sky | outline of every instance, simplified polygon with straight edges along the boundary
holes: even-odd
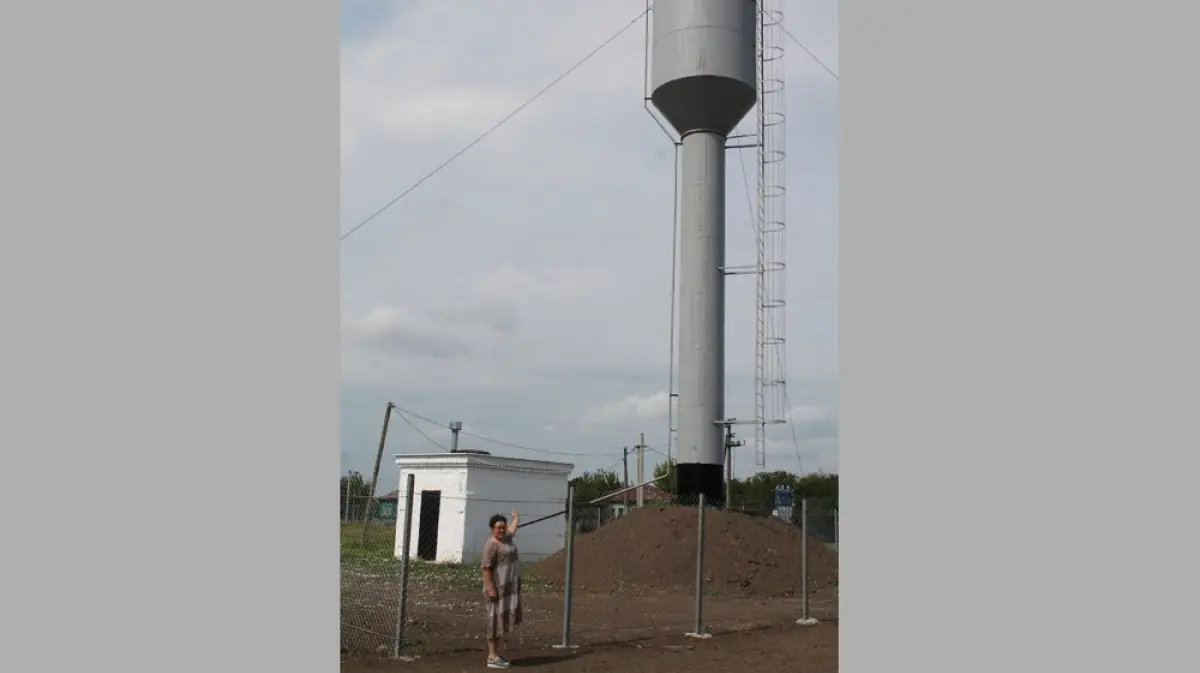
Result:
[[[448,421],[461,420],[467,432],[529,448],[525,450],[464,436],[459,447],[573,463],[577,471],[620,467],[622,446],[634,446],[645,432],[648,472],[667,450],[673,170],[671,144],[643,108],[644,27],[640,22],[478,144],[341,243],[341,469],[371,474],[387,402],[443,424],[392,417],[378,491],[397,488],[393,454],[437,452],[449,444]],[[350,230],[495,124],[644,11],[646,0],[398,0],[343,0],[341,32],[341,232]],[[786,48],[787,178],[787,388],[793,426],[769,427],[765,470],[837,471],[838,459],[837,80],[789,40]],[[727,293],[727,416],[753,419],[754,276],[730,276]],[[796,0],[785,3],[785,27],[836,74],[838,49],[837,0]],[[736,152],[729,152],[727,264],[753,264],[755,259],[752,221]],[[735,476],[755,473],[751,427],[738,432],[748,445],[735,458]],[[740,130],[753,131],[753,112]],[[753,178],[753,152],[744,155]]]

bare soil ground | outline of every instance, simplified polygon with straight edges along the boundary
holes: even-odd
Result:
[[[513,647],[507,653],[515,668],[532,668],[549,673],[605,673],[615,670],[637,670],[643,673],[727,673],[744,670],[801,670],[807,673],[835,673],[838,669],[838,628],[836,623],[821,623],[814,626],[778,626],[745,630],[717,635],[707,640],[691,640],[678,635],[666,635],[606,645],[584,646],[568,651],[547,648]],[[430,655],[408,661],[344,656],[341,671],[345,673],[382,673],[405,671],[448,673],[485,670],[483,648],[477,650]]]
[[[695,590],[698,517],[694,508],[666,507],[636,509],[596,532],[576,537],[573,564],[573,579],[576,590],[603,592],[618,590]],[[796,597],[801,589],[801,534],[798,528],[781,520],[706,509],[704,551],[705,590],[713,594],[762,597]],[[806,543],[810,596],[821,598],[837,589],[838,555],[825,544],[812,538]],[[528,573],[560,586],[565,575],[565,552],[560,552],[529,566]]]
[[[564,671],[601,671],[616,665],[634,665],[650,673],[687,670],[692,673],[779,664],[804,665],[807,673],[837,670],[837,554],[821,542],[808,540],[809,614],[822,622],[814,628],[794,625],[802,613],[801,535],[797,529],[783,522],[714,510],[706,513],[704,566],[703,627],[715,637],[699,642],[682,635],[695,630],[696,514],[693,508],[644,508],[575,540],[571,643],[581,647],[568,657],[552,646],[562,643],[564,604],[562,581],[566,565],[561,553],[527,566],[524,596],[524,622],[510,644],[515,665],[521,656],[526,665]],[[411,567],[404,655],[417,657],[408,670],[471,670],[482,667],[484,606],[477,564],[447,565],[416,563]],[[395,639],[400,576],[389,543],[379,545],[382,552],[343,550],[341,616],[344,671],[388,670],[403,663],[387,659]]]

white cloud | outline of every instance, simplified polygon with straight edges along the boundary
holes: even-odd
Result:
[[[342,243],[342,441],[348,467],[371,462],[378,439],[379,411],[389,398],[439,421],[464,420],[520,444],[598,454],[593,465],[579,458],[580,469],[603,467],[604,456],[646,431],[649,444],[665,445],[671,265],[672,147],[642,108],[642,28],[635,26],[491,135]],[[342,59],[342,230],[352,228],[465,146],[643,10],[645,0],[506,0],[503,4],[452,0],[377,0],[347,4],[343,11],[370,11],[344,35]],[[837,310],[837,83],[789,42],[787,54],[788,130],[788,376],[791,401],[813,410],[793,411],[805,463],[836,448]],[[753,414],[754,279],[734,276],[728,288],[727,412],[740,418]],[[811,0],[787,11],[788,29],[836,70],[837,37],[835,0]],[[752,263],[755,251],[738,158],[730,154],[728,264]],[[797,463],[788,427],[769,429],[768,469]],[[393,425],[397,446],[413,450],[429,443],[403,424]]]
[[[838,467],[837,437],[819,439],[799,440],[795,443],[788,437],[787,438],[769,439],[766,443],[766,470],[784,469],[794,471],[799,461],[805,473],[820,471],[829,472],[836,472]],[[738,467],[738,474],[756,471],[748,457],[744,457]]]
[[[370,312],[362,322],[359,331],[362,343],[378,353],[409,357],[453,358],[468,355],[469,345],[462,339],[452,335],[437,333],[431,325],[423,324],[401,310],[390,306],[378,306]]]
[[[624,423],[632,421],[641,421],[656,420],[666,418],[669,407],[670,398],[666,390],[647,395],[631,395],[617,401],[603,405],[596,409],[585,413],[582,419],[583,425],[594,425]]]
[[[807,405],[809,406],[796,406],[792,407],[788,414],[788,419],[799,425],[806,425],[837,420],[837,410],[831,407]]]
[[[361,318],[348,320],[343,326],[342,376],[344,385],[388,383],[402,380],[407,387],[477,387],[489,388],[512,384],[511,369],[504,364],[512,353],[519,352],[521,335],[519,317],[511,305],[494,303],[485,305],[419,309],[382,304],[374,307]]]
[[[376,354],[404,358],[455,358],[468,357],[480,347],[499,343],[517,331],[518,319],[512,310],[500,305],[483,306],[475,310],[460,308],[419,311],[387,305],[375,306],[360,322],[350,324],[347,330],[357,346],[365,347]]]

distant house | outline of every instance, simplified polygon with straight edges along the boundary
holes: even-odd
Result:
[[[623,516],[626,512],[626,502],[629,508],[634,508],[637,504],[637,490],[621,488],[597,500],[598,505],[607,505],[608,514],[604,516],[604,520],[612,520]],[[645,485],[643,489],[643,501],[645,506],[659,506],[675,503],[675,496],[667,491],[655,485]]]
[[[399,491],[397,490],[377,498],[375,502],[374,513],[373,519],[378,522],[392,524],[396,523],[399,495]]]

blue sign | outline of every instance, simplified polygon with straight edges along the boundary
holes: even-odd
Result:
[[[775,491],[775,507],[793,507],[793,493],[790,489],[782,488],[777,488]]]

